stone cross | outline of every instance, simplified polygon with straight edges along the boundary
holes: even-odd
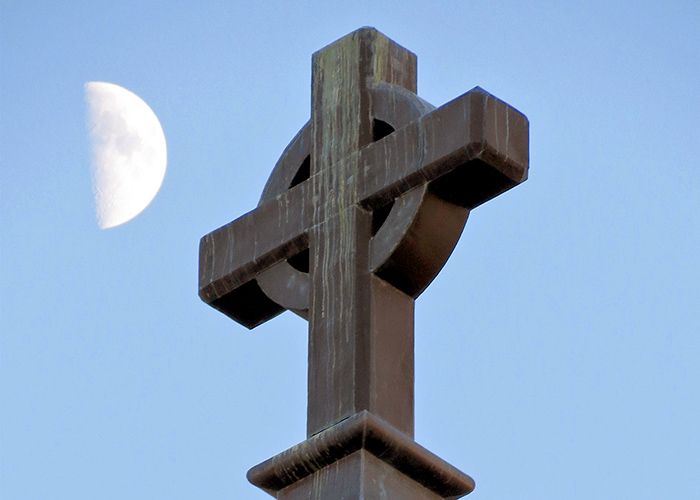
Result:
[[[200,246],[199,294],[204,301],[250,329],[288,309],[309,320],[309,345],[307,441],[250,470],[249,479],[278,498],[331,498],[374,498],[372,488],[393,492],[388,498],[457,498],[474,489],[472,480],[413,442],[414,390],[413,317],[415,300],[442,268],[459,238],[470,210],[525,180],[528,168],[528,121],[522,113],[477,87],[437,109],[416,96],[416,56],[372,28],[361,28],[313,54],[311,118],[285,150],[270,176],[257,208],[202,238]]]

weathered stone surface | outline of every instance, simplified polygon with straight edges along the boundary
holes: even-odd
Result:
[[[439,458],[387,423],[364,410],[317,434],[306,441],[260,464],[249,471],[248,478],[252,483],[279,498],[306,498],[309,491],[324,493],[317,498],[348,499],[367,498],[425,499],[456,498],[475,489],[473,480]],[[382,496],[380,491],[391,492],[396,496]]]
[[[372,28],[361,28],[313,54],[312,116],[285,150],[272,173],[257,208],[201,239],[199,297],[250,329],[288,309],[309,320],[308,441],[291,451],[251,471],[251,481],[281,498],[336,498],[375,498],[373,491],[389,491],[387,498],[457,498],[474,489],[471,480],[430,454],[429,465],[416,458],[413,437],[413,301],[437,275],[459,239],[470,210],[526,180],[528,168],[528,122],[523,114],[477,87],[437,109],[416,96],[416,56]],[[394,438],[384,451],[365,442],[369,427]],[[361,420],[362,446],[347,438],[346,426]],[[322,453],[313,459],[314,471],[308,471],[308,453]],[[314,450],[320,441],[334,457]],[[394,450],[393,460],[386,460],[385,450]],[[411,467],[423,462],[417,476]],[[453,492],[447,484],[462,485]],[[356,493],[338,497],[340,491]]]

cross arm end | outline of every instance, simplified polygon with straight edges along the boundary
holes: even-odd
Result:
[[[477,86],[476,87],[441,108],[444,112],[432,126],[443,130],[437,133],[449,139],[445,143],[452,144],[452,149],[445,151],[439,163],[448,169],[431,183],[431,189],[442,198],[462,206],[472,209],[527,180],[529,167],[529,121],[523,113]],[[465,124],[466,128],[459,127],[460,117],[464,117],[461,122]]]
[[[298,253],[309,245],[307,233],[309,211],[304,210],[305,194],[302,189],[293,189],[261,205],[254,210],[225,225],[201,238],[199,249],[199,296],[205,302],[248,328],[252,328],[283,312],[284,308],[268,298],[255,279],[261,272],[278,262]]]
[[[529,166],[529,123],[524,114],[480,88],[476,87],[403,128],[361,151],[361,163],[367,166],[363,185],[362,202],[369,206],[380,205],[395,196],[425,182],[429,183],[432,191],[448,201],[470,209],[476,207],[526,180]],[[379,165],[382,169],[372,167]]]

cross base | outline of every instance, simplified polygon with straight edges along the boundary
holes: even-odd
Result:
[[[452,466],[416,443],[408,436],[368,411],[362,411],[322,431],[303,442],[248,470],[248,480],[279,500],[353,500],[367,498],[434,500],[459,498],[473,491],[475,484],[472,478]]]

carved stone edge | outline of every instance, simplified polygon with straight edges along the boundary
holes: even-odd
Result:
[[[250,469],[247,474],[248,480],[254,485],[275,496],[277,492],[359,450],[364,449],[405,475],[443,498],[459,498],[473,491],[476,484],[471,477],[457,469],[418,444],[409,437],[378,417],[364,410],[314,435],[305,441]]]

